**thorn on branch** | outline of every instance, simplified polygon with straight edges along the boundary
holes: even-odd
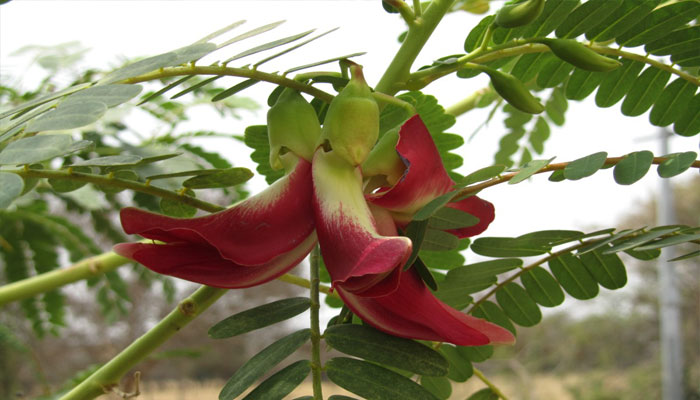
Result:
[[[131,379],[126,382],[128,383],[124,386],[132,386],[134,390],[127,391],[123,391],[118,388],[118,385],[112,385],[110,389],[105,388],[105,392],[107,393],[111,392],[123,399],[128,399],[138,397],[140,394],[140,381],[141,371],[135,371]],[[130,387],[126,389],[131,389]]]

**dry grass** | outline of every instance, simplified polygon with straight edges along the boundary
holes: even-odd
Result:
[[[577,376],[560,377],[549,375],[538,375],[526,381],[526,382],[514,376],[496,376],[491,380],[508,396],[509,400],[528,400],[545,399],[574,400],[566,387],[571,384],[577,383],[582,378]],[[142,400],[199,400],[218,399],[218,395],[225,382],[220,380],[200,381],[180,380],[161,382],[142,382],[141,395],[136,398]],[[465,399],[471,394],[485,386],[475,376],[465,383],[453,383],[453,392],[450,399]],[[358,397],[329,382],[323,384],[324,398],[336,394],[341,394]],[[307,381],[300,386],[287,398],[292,399],[312,393],[311,383]],[[118,399],[115,394],[109,399]]]

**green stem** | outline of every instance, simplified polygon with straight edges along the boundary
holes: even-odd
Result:
[[[124,375],[177,332],[193,320],[222,296],[228,290],[212,287],[202,286],[189,297],[180,302],[176,308],[151,329],[132,343],[128,347],[61,398],[61,400],[78,400],[91,399],[117,389],[119,382]]]
[[[321,335],[319,323],[319,312],[320,308],[319,293],[319,283],[320,255],[319,248],[317,245],[312,251],[310,257],[310,304],[310,322],[312,350],[312,358],[311,362],[312,368],[312,383],[314,400],[323,400],[321,377],[322,369],[322,365],[320,357],[320,347]]]
[[[449,10],[455,0],[433,0],[423,14],[409,27],[407,35],[384,74],[376,86],[375,90],[389,95],[393,95],[403,88],[410,75],[410,69],[413,63],[436,27],[443,17]]]
[[[296,285],[304,288],[311,289],[311,282],[304,278],[294,275],[290,274],[286,274],[277,278],[277,280],[288,283]],[[320,284],[318,286],[320,292],[324,293],[328,296],[339,298],[336,292],[332,292],[330,287]]]
[[[43,178],[76,181],[90,183],[98,185],[131,190],[148,194],[155,196],[180,202],[205,211],[212,212],[216,212],[224,210],[226,208],[191,197],[144,183],[101,175],[77,172],[73,171],[69,168],[65,170],[43,170],[24,168],[26,169],[4,171],[14,173],[24,178]]]
[[[86,259],[68,267],[54,270],[2,286],[0,286],[0,307],[8,303],[32,297],[55,289],[68,284],[100,275],[115,269],[132,261],[111,252],[103,254]]]
[[[475,375],[484,383],[491,389],[491,391],[501,398],[503,400],[508,400],[508,399],[499,388],[492,383],[480,370],[474,367],[473,369],[474,375]]]
[[[518,171],[493,178],[484,182],[465,187],[456,194],[454,198],[459,198],[468,195],[475,194],[486,188],[499,184],[507,182],[515,176],[517,175]],[[537,174],[565,169],[571,162],[564,162],[550,164],[537,171],[535,174]],[[615,165],[622,161],[625,157],[613,157],[605,159],[604,165]],[[661,164],[669,159],[668,157],[654,157],[651,163],[657,165]],[[700,160],[696,160],[690,166],[694,168],[700,168]]]
[[[222,66],[198,66],[188,65],[182,66],[165,68],[146,74],[124,80],[123,83],[136,83],[162,79],[168,77],[195,75],[238,76],[268,82],[298,90],[328,103],[333,99],[333,96],[313,86],[273,73],[266,73],[258,70],[246,68],[234,68]]]
[[[392,104],[405,109],[411,116],[417,113],[416,108],[410,103],[402,100],[396,97],[392,96],[379,92],[374,91],[372,94],[373,97],[379,104],[384,105]]]
[[[474,92],[470,95],[462,100],[446,108],[445,109],[445,113],[455,116],[461,115],[477,107],[480,100],[487,96],[493,96],[495,92],[491,87],[485,87]]]

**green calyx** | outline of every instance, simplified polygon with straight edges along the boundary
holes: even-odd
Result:
[[[548,39],[538,39],[537,42],[544,44],[549,47],[552,52],[561,59],[579,68],[590,71],[605,72],[613,70],[622,65],[619,61],[601,55],[577,41],[572,39]]]
[[[521,81],[512,75],[490,68],[482,66],[480,69],[489,75],[492,84],[494,88],[504,100],[516,108],[524,112],[534,114],[538,114],[544,111],[544,107],[524,86]]]
[[[364,162],[377,140],[379,133],[379,109],[370,89],[363,77],[361,66],[352,64],[351,69],[352,78],[345,87],[333,100],[329,106],[322,129],[320,142],[328,141],[335,153],[354,166],[358,166]]]
[[[534,21],[541,13],[544,7],[545,0],[528,0],[514,4],[509,4],[502,7],[497,13],[494,21],[496,25],[506,28],[514,28],[528,24]]]
[[[394,185],[402,176],[405,170],[405,165],[400,158],[396,150],[396,146],[399,138],[399,127],[386,132],[370,152],[367,158],[362,165],[362,172],[364,177],[369,177],[381,175],[386,176],[387,183]]]
[[[290,152],[308,161],[312,159],[321,131],[320,123],[313,107],[295,90],[287,88],[280,95],[277,101],[269,110],[267,114],[267,124],[270,149],[270,164],[273,169],[282,169],[284,165],[281,155]]]

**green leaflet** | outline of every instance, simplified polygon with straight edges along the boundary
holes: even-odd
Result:
[[[621,6],[616,9],[606,17],[594,28],[587,30],[586,34],[586,38],[591,41],[604,42],[615,38],[628,30],[652,11],[661,0],[624,0]]]
[[[400,338],[386,334],[368,326],[348,324],[330,326],[324,333],[325,341],[337,350],[347,354],[414,373],[427,376],[445,376],[448,371],[448,362],[437,352],[429,347],[412,340]]]
[[[603,254],[604,250],[597,250],[579,256],[579,258],[590,273],[600,285],[610,290],[617,289],[624,287],[627,281],[626,270],[622,261],[616,254]]]
[[[451,380],[457,382],[466,382],[473,374],[473,367],[470,360],[463,350],[467,347],[454,346],[447,344],[443,344],[439,350],[449,363],[449,371],[447,377]]]
[[[697,88],[696,86],[681,78],[678,78],[666,86],[652,108],[649,118],[650,122],[654,125],[663,127],[675,122],[683,113],[690,102]]]
[[[622,4],[622,0],[591,0],[582,4],[572,11],[566,18],[557,28],[555,33],[558,38],[575,38],[599,26],[604,20],[608,16],[613,12]]]
[[[687,170],[693,163],[697,157],[697,153],[690,151],[689,152],[677,153],[667,155],[668,159],[659,165],[657,171],[658,175],[663,178],[669,178],[677,175]]]
[[[24,187],[24,182],[21,177],[15,174],[6,172],[0,172],[0,186],[2,189],[0,192],[0,209],[7,208],[15,199],[21,195]]]
[[[662,92],[666,84],[670,78],[670,72],[661,70],[653,67],[649,67],[637,77],[630,90],[625,97],[621,107],[622,113],[627,116],[635,116],[640,115],[647,111],[654,103]]]
[[[617,43],[626,47],[635,47],[664,36],[670,32],[700,16],[700,3],[693,1],[682,1],[657,8],[626,31],[617,37]]]
[[[208,332],[209,336],[216,339],[226,338],[235,336],[275,324],[282,321],[289,319],[309,309],[310,305],[309,299],[305,297],[297,297],[293,298],[288,298],[263,305],[238,313],[219,322],[210,328]]]
[[[403,400],[407,399],[418,400],[433,400],[437,399],[434,395],[420,385],[405,377],[387,369],[365,361],[342,357],[337,357],[328,361],[325,366],[327,375],[331,381],[351,392],[368,399]]]
[[[308,375],[311,370],[311,365],[309,360],[300,360],[284,368],[268,378],[242,399],[244,400],[258,400],[281,399],[291,393],[296,387],[300,385]]]
[[[637,61],[626,59],[622,59],[622,66],[605,75],[599,87],[595,97],[596,105],[603,108],[612,106],[622,99],[630,90],[633,86],[644,65],[643,63]]]
[[[527,327],[536,325],[541,320],[542,315],[535,301],[530,297],[525,289],[516,283],[510,282],[496,291],[496,300],[509,318],[518,325]]]
[[[653,162],[653,154],[649,151],[638,151],[626,155],[614,168],[613,175],[616,182],[622,185],[629,185],[635,183],[647,173]]]
[[[480,305],[472,310],[471,314],[476,317],[483,318],[500,326],[507,329],[516,335],[516,330],[510,320],[501,308],[493,302],[487,301],[483,301]],[[472,361],[476,361],[473,358]]]
[[[548,265],[554,275],[566,292],[576,299],[584,300],[593,298],[598,294],[599,290],[598,285],[579,258],[573,256],[567,253],[560,256],[549,261]]]
[[[686,108],[677,119],[674,125],[674,131],[679,134],[685,136],[693,136],[700,132],[700,93],[697,93],[689,103]]]
[[[420,384],[438,398],[440,399],[447,400],[452,393],[452,389],[450,380],[446,377],[440,377],[422,376],[420,380]]]
[[[554,307],[559,305],[564,301],[565,297],[563,292],[559,284],[551,274],[545,269],[537,265],[520,276],[520,279],[525,289],[532,299],[542,306],[549,307]]]
[[[604,164],[607,157],[607,152],[598,152],[585,157],[583,157],[573,161],[566,166],[564,170],[564,177],[569,180],[578,180],[592,175],[605,165]]]

